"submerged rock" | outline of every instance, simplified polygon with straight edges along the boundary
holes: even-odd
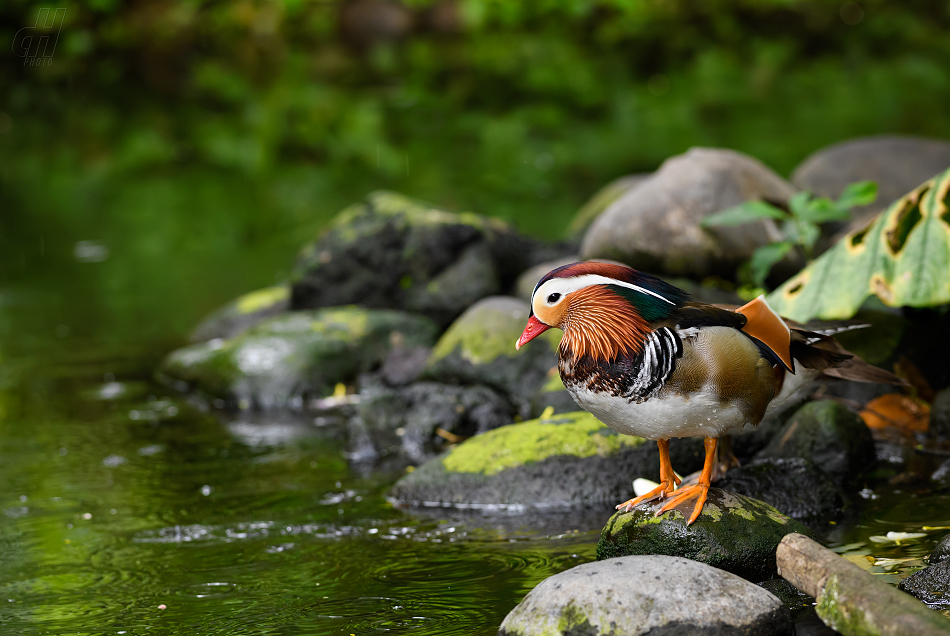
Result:
[[[950,609],[950,561],[942,561],[917,572],[901,581],[898,588],[912,595],[935,609]]]
[[[538,584],[504,620],[498,632],[499,636],[603,636],[674,635],[719,636],[738,634],[765,636],[793,634],[788,609],[771,593],[730,573],[687,559],[665,556],[630,556],[580,565],[550,577]]]
[[[763,451],[758,454],[758,458],[778,458],[801,457],[811,461],[839,484],[849,483],[866,471],[873,468],[876,455],[874,441],[869,430],[860,418],[843,405],[832,400],[819,400],[805,405],[794,414]]]
[[[517,407],[522,417],[531,417],[534,401],[550,379],[558,374],[556,349],[560,339],[560,332],[556,330],[546,332],[528,345],[516,351],[515,344],[526,325],[530,309],[526,302],[512,297],[490,297],[476,303],[454,322],[436,344],[425,372],[425,377],[434,381],[488,386],[500,391]]]
[[[584,236],[580,252],[583,258],[602,258],[618,260],[635,268],[660,274],[686,276],[700,279],[714,274],[733,279],[738,266],[747,260],[757,248],[778,239],[780,234],[774,221],[769,220],[729,227],[703,228],[700,223],[708,216],[750,200],[760,199],[785,204],[796,191],[790,184],[754,158],[731,150],[703,148],[694,148],[684,154],[667,159],[654,175],[623,195],[598,216]]]
[[[278,285],[247,293],[219,308],[203,319],[191,334],[190,341],[194,343],[203,342],[217,338],[231,338],[250,327],[278,314],[288,311],[290,304],[290,285]]]
[[[163,360],[158,372],[158,377],[185,390],[195,390],[212,397],[224,400],[237,407],[265,409],[302,406],[307,399],[327,395],[337,383],[354,381],[358,373],[377,367],[394,348],[432,345],[437,333],[437,326],[426,318],[390,310],[370,310],[353,307],[341,307],[312,311],[291,312],[268,320],[229,340],[217,339],[173,351]]]
[[[797,589],[789,582],[781,578],[776,578],[758,583],[758,585],[777,597],[791,612],[796,612],[804,610],[811,610],[815,599]]]
[[[460,387],[431,382],[419,382],[404,388],[390,389],[382,386],[360,387],[360,399],[356,414],[348,423],[350,458],[357,461],[376,461],[382,457],[398,455],[415,464],[421,463],[454,443],[510,423],[512,419],[511,405],[496,392],[484,386]]]
[[[715,485],[720,488],[766,502],[784,514],[805,524],[822,522],[839,518],[846,506],[847,498],[844,493],[825,472],[819,469],[810,461],[803,458],[769,458],[759,459],[728,471]]]
[[[477,300],[500,292],[511,284],[519,273],[532,264],[553,255],[533,240],[520,235],[502,221],[469,213],[456,214],[432,208],[395,193],[377,192],[340,213],[322,238],[302,248],[292,274],[292,308],[299,309],[355,304],[366,307],[402,309],[423,314],[444,326]]]
[[[396,504],[408,506],[438,506],[468,508],[512,508],[597,507],[606,509],[631,497],[631,481],[638,477],[656,478],[659,459],[656,443],[636,437],[617,434],[587,412],[575,412],[553,417],[504,426],[468,440],[426,463],[398,481],[390,493]],[[677,440],[670,446],[673,465],[684,471],[697,470],[702,464],[702,442],[698,440]]]
[[[812,536],[808,529],[762,501],[712,488],[700,517],[688,527],[680,507],[688,513],[692,510],[693,501],[656,517],[655,513],[661,508],[662,502],[641,504],[629,512],[619,512],[613,515],[603,530],[597,548],[597,560],[630,555],[661,554],[689,558],[733,573],[753,581],[761,581],[777,575],[775,552],[780,541],[786,534],[797,532]]]

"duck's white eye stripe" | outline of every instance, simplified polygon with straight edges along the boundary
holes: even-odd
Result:
[[[535,291],[535,296],[540,292],[547,294],[551,292],[542,292],[542,290],[555,289],[560,293],[565,295],[595,284],[614,285],[631,289],[657,298],[671,305],[676,303],[655,292],[634,284],[600,275],[588,274],[566,278],[555,278],[546,282]]]

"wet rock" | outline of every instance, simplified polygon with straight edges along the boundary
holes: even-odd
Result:
[[[653,174],[649,173],[643,173],[623,176],[610,182],[595,193],[588,202],[583,205],[572,220],[568,227],[568,235],[581,237],[601,213],[622,196],[648,179]]]
[[[730,227],[702,228],[699,223],[707,216],[753,199],[762,199],[784,204],[796,192],[790,184],[755,159],[732,150],[695,148],[684,154],[668,159],[654,175],[622,196],[597,217],[584,237],[581,247],[581,257],[615,259],[638,269],[662,274],[702,278],[716,274],[732,280],[738,266],[749,258],[756,248],[780,237],[777,226],[770,220]]]
[[[839,403],[829,400],[821,400],[806,404],[791,417],[785,426],[757,457],[764,458],[802,457],[812,462],[839,484],[848,483],[865,471],[873,467],[875,456],[875,444],[870,432],[859,417]]]
[[[511,406],[504,398],[489,388],[480,386],[462,387],[429,382],[420,382],[401,389],[390,389],[379,385],[360,388],[360,399],[356,416],[348,422],[350,458],[356,461],[373,462],[388,456],[401,456],[411,463],[418,464],[432,457],[454,443],[510,423],[512,417]]]
[[[655,517],[663,502],[641,504],[629,512],[619,512],[613,515],[603,530],[597,548],[597,560],[627,555],[660,554],[689,558],[733,573],[753,581],[760,581],[776,576],[775,549],[787,533],[798,532],[813,536],[804,526],[761,501],[712,487],[700,517],[691,526],[686,526],[684,514],[679,507]],[[693,501],[680,506],[687,514],[691,512]]]
[[[787,581],[781,578],[776,578],[758,583],[759,586],[765,589],[775,596],[792,612],[799,611],[812,608],[815,599],[804,593],[799,590]]]
[[[288,311],[290,303],[290,285],[277,285],[248,293],[239,297],[216,310],[202,320],[194,330],[189,339],[192,343],[204,342],[217,338],[231,338],[250,327],[274,316]]]
[[[883,135],[849,140],[820,149],[808,157],[794,170],[791,180],[796,187],[823,196],[837,198],[848,184],[864,180],[872,180],[878,184],[878,196],[875,202],[855,211],[853,227],[864,224],[875,214],[908,192],[950,166],[950,141],[905,136]]]
[[[163,360],[158,372],[159,378],[185,390],[195,390],[208,396],[225,400],[238,408],[270,409],[283,407],[300,408],[309,398],[327,395],[337,383],[354,381],[358,373],[377,367],[393,348],[431,345],[437,334],[437,326],[426,318],[390,310],[368,310],[352,306],[310,311],[291,312],[270,319],[229,340],[217,339],[173,351]]]
[[[490,297],[476,303],[454,322],[436,344],[425,372],[425,378],[440,382],[485,385],[500,391],[516,406],[521,417],[531,417],[535,398],[556,371],[557,359],[556,348],[562,334],[556,330],[549,330],[527,346],[516,351],[515,345],[527,322],[530,308],[526,302],[510,297]]]
[[[799,397],[794,397],[779,408],[766,414],[762,421],[756,426],[747,425],[741,432],[732,435],[732,453],[744,464],[749,462],[770,443],[785,426],[790,418],[808,399],[803,395]]]
[[[398,347],[391,351],[384,361],[380,371],[383,381],[389,386],[396,387],[405,386],[419,379],[426,368],[432,349],[428,347]]]
[[[772,458],[760,459],[730,470],[715,484],[719,488],[766,502],[784,514],[805,524],[816,523],[839,518],[846,505],[847,497],[828,475],[806,459],[795,457],[791,458]]]
[[[445,326],[476,300],[498,293],[513,283],[516,276],[530,265],[552,256],[549,249],[532,240],[520,235],[503,222],[471,213],[455,214],[429,207],[395,193],[377,192],[368,196],[365,201],[347,208],[336,217],[323,237],[302,249],[292,272],[292,308],[299,309],[356,304],[364,307],[401,309],[422,314]]]
[[[930,419],[928,431],[930,436],[939,438],[950,439],[950,387],[937,393],[931,407]]]
[[[547,578],[534,588],[505,619],[498,632],[499,636],[582,636],[686,634],[701,636],[736,634],[753,634],[760,636],[793,634],[789,612],[779,599],[764,589],[727,572],[690,560],[666,556],[630,556],[581,565]]]
[[[657,479],[659,457],[655,443],[636,437],[618,434],[584,411],[565,414],[501,427],[468,440],[426,463],[398,481],[390,494],[397,503],[406,506],[438,506],[468,508],[573,508],[596,507],[606,510],[632,496],[631,481],[638,477]],[[671,446],[671,458],[677,470],[689,472],[701,468],[703,456],[701,440],[674,440]]]
[[[579,261],[580,257],[576,255],[569,255],[562,258],[543,262],[525,270],[517,279],[513,291],[513,295],[526,302],[530,302],[532,294],[538,282],[544,275],[556,268]]]
[[[929,558],[929,564],[934,565],[948,561],[950,561],[950,534],[943,537],[936,545]]]
[[[950,561],[943,561],[917,572],[901,581],[898,588],[912,595],[935,609],[950,609]]]
[[[938,466],[931,476],[931,480],[945,486],[950,486],[950,459],[947,459]]]

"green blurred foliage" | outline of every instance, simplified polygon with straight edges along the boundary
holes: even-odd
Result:
[[[110,266],[92,275],[116,304],[134,288],[149,287],[152,300],[134,305],[144,315],[171,301],[192,307],[170,327],[180,333],[201,313],[242,291],[270,283],[288,270],[297,245],[314,235],[336,211],[375,188],[391,188],[453,210],[472,210],[513,220],[526,231],[549,237],[561,236],[574,212],[598,188],[619,175],[653,169],[665,158],[695,145],[726,146],[752,154],[784,174],[820,146],[849,137],[888,132],[950,137],[950,4],[936,0],[841,2],[822,0],[528,0],[407,1],[405,5],[368,0],[343,3],[330,0],[99,0],[59,3],[68,10],[51,66],[27,67],[6,48],[0,73],[0,151],[0,201],[5,249],[4,274],[15,277],[41,264],[67,266],[75,240],[100,238],[111,249]],[[0,7],[0,42],[12,42],[18,29],[34,23],[41,2],[6,0]]]

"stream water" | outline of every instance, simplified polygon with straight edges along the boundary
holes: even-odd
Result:
[[[69,309],[86,296],[109,292],[94,282],[50,275],[32,283],[9,284],[0,291],[0,597],[0,628],[4,634],[347,634],[490,635],[527,592],[543,578],[594,558],[598,533],[611,511],[602,509],[542,518],[413,515],[390,507],[384,495],[398,474],[354,472],[343,458],[342,432],[306,419],[259,418],[247,421],[204,412],[150,380],[154,364],[174,339],[137,338],[144,315],[133,320]],[[950,496],[884,484],[868,495],[858,521],[828,528],[829,545],[893,584],[916,569],[943,533],[950,524]],[[890,531],[923,532],[925,537],[901,543],[875,543],[868,538]],[[807,611],[798,617],[799,633],[822,633],[823,629]]]

